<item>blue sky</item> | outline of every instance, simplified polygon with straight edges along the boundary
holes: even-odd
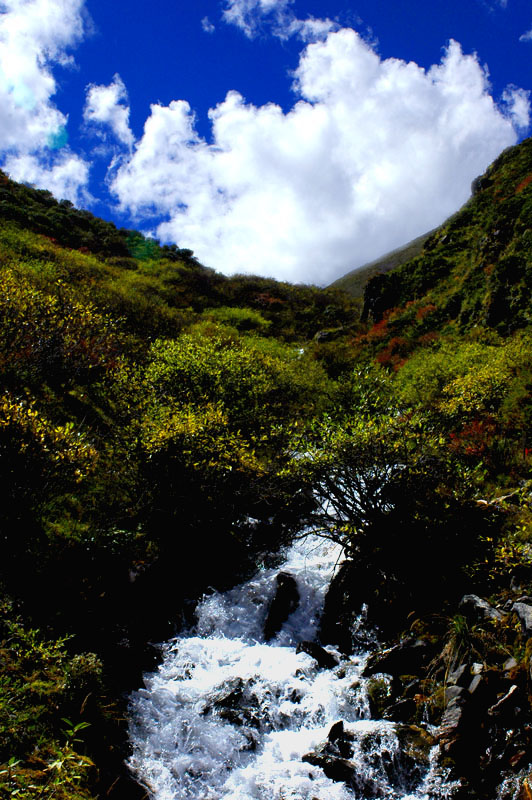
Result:
[[[202,262],[226,273],[253,272],[287,280],[323,284],[436,226],[467,200],[471,181],[506,147],[528,136],[532,54],[532,2],[521,0],[401,0],[171,0],[115,2],[89,0],[0,0],[0,165],[15,178],[47,189],[123,226],[135,228],[194,250]]]

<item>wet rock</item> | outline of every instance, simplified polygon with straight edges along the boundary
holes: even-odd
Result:
[[[415,675],[424,667],[430,657],[429,646],[422,640],[408,640],[383,651],[370,655],[362,674],[366,678],[378,673],[384,673],[394,675]]]
[[[430,751],[436,743],[436,738],[423,728],[415,725],[399,725],[396,730],[402,751],[411,759],[416,763],[428,766],[430,758]]]
[[[355,763],[350,760],[353,754],[353,748],[352,743],[354,738],[352,734],[345,730],[344,724],[342,719],[333,725],[329,731],[327,741],[311,752],[303,756],[302,761],[320,767],[326,776],[335,781],[343,782],[349,785],[353,784],[357,771]]]
[[[327,669],[331,669],[338,666],[339,662],[338,658],[316,643],[308,641],[303,641],[297,644],[296,653],[304,652],[311,656],[317,663],[319,668]]]
[[[515,602],[512,607],[512,611],[516,614],[521,624],[523,634],[528,637],[532,636],[532,606],[529,605],[523,602]]]
[[[509,672],[515,668],[518,664],[517,660],[513,657],[509,657],[504,663],[503,668],[504,672]]]
[[[389,706],[393,699],[391,695],[391,687],[390,683],[387,679],[371,677],[367,686],[367,693],[371,717],[374,719],[378,719],[382,718],[387,707]]]
[[[445,753],[454,757],[460,754],[467,746],[467,735],[471,728],[471,711],[468,698],[463,694],[452,699],[447,706],[442,718],[437,737],[441,750]]]
[[[354,737],[352,733],[345,730],[344,724],[342,720],[340,720],[331,727],[328,734],[328,743],[333,744],[342,758],[350,758],[353,754],[353,749],[352,744]]]
[[[245,682],[242,678],[233,678],[224,682],[214,689],[208,696],[201,712],[205,716],[214,712],[221,718],[237,726],[247,726],[258,727],[259,721],[254,706],[248,702],[245,696],[246,690],[252,681]]]
[[[481,674],[476,674],[473,678],[468,687],[469,694],[474,694],[479,688],[483,683],[483,679]]]
[[[349,760],[324,752],[311,752],[302,756],[302,761],[321,768],[325,775],[330,779],[337,782],[343,782],[349,785],[353,785],[355,781],[357,773],[357,768],[355,763]]]
[[[344,783],[355,791],[356,796],[371,798],[390,797],[390,788],[400,788],[402,796],[405,788],[412,791],[418,783],[428,763],[430,749],[436,741],[426,732],[416,726],[404,725],[397,726],[396,730],[400,746],[398,750],[393,746],[389,748],[382,730],[371,731],[360,737],[346,730],[341,721],[334,724],[330,730],[327,741],[302,757],[303,761],[318,767],[332,780]]]
[[[299,604],[300,598],[295,578],[288,573],[280,572],[277,576],[277,586],[275,594],[269,608],[267,617],[264,628],[264,636],[266,641],[272,639],[279,631],[288,618],[297,608]]]
[[[349,654],[353,652],[353,637],[352,632],[356,619],[369,592],[367,576],[351,561],[344,561],[340,566],[327,591],[322,615],[320,620],[319,639],[322,643],[335,645],[339,647],[342,652]]]
[[[470,622],[480,622],[488,620],[500,620],[504,618],[504,614],[493,607],[485,600],[474,594],[469,594],[463,596],[459,604],[459,610]]]
[[[414,718],[417,712],[417,705],[413,698],[403,698],[388,706],[383,713],[383,718],[391,721],[404,723],[408,722]]]

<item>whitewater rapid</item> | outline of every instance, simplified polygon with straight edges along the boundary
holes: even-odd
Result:
[[[145,687],[132,695],[130,713],[130,738],[133,752],[129,766],[154,800],[348,800],[377,796],[397,800],[428,800],[450,796],[433,768],[429,767],[413,788],[411,777],[402,774],[399,744],[392,721],[371,721],[365,680],[360,676],[368,653],[360,653],[347,659],[330,647],[326,649],[340,660],[337,667],[321,670],[310,654],[295,652],[298,642],[315,640],[325,594],[341,554],[339,547],[311,535],[295,544],[287,553],[282,569],[296,578],[301,602],[274,639],[264,642],[263,629],[269,605],[275,591],[278,569],[262,569],[252,580],[229,591],[208,596],[198,605],[196,627],[164,645],[163,660],[156,672],[145,677]],[[302,761],[304,755],[326,741],[332,725],[340,720],[353,736],[353,760],[361,777],[360,786],[372,786],[371,795],[327,778],[321,768]]]

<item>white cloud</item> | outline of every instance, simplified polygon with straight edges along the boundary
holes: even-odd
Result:
[[[519,40],[523,42],[531,41],[532,39],[532,29],[521,35]]]
[[[507,104],[508,112],[516,128],[523,131],[527,130],[530,124],[530,91],[513,86],[508,86],[503,95],[503,101]]]
[[[159,237],[193,249],[203,262],[226,273],[243,272],[259,273],[287,280],[325,283],[436,226],[468,198],[471,180],[482,172],[503,148],[516,142],[513,120],[524,123],[528,109],[528,96],[514,87],[509,115],[497,107],[490,95],[487,76],[474,56],[464,55],[456,42],[451,42],[441,62],[427,71],[414,64],[395,59],[382,60],[353,30],[343,29],[304,49],[294,80],[299,99],[288,113],[273,104],[255,108],[234,91],[211,112],[212,144],[198,137],[188,103],[176,100],[167,107],[154,104],[135,152],[114,174],[111,186],[123,208],[139,214],[152,211],[167,218],[158,228]]]
[[[287,39],[296,35],[304,41],[315,41],[323,38],[331,31],[338,27],[334,22],[328,19],[316,19],[312,17],[302,20],[297,18],[292,9],[294,0],[226,0],[226,4],[223,14],[224,21],[241,29],[248,38],[255,38],[267,25],[275,36],[281,39]]]
[[[66,129],[67,119],[56,107],[51,99],[56,91],[56,83],[51,70],[54,65],[68,66],[73,63],[67,51],[79,42],[83,34],[83,0],[3,0],[0,5],[0,104],[2,111],[0,122],[0,156],[6,169],[14,176],[31,172],[44,179],[44,175],[63,175],[66,162],[79,166],[81,160],[67,151],[59,152],[67,143]],[[75,189],[75,174],[80,179],[86,171],[75,168],[67,182],[57,177],[51,179],[54,186],[66,186],[72,198],[82,188],[81,184]],[[36,160],[38,156],[46,159],[46,164],[39,171]],[[41,181],[36,179],[35,184],[44,185]]]
[[[268,18],[278,21],[284,18],[289,12],[289,7],[293,4],[294,0],[226,0],[226,6],[223,13],[223,18],[225,22],[232,24],[238,27],[251,39],[256,34],[263,19]]]
[[[211,22],[207,16],[205,16],[201,21],[202,28],[204,32],[211,34],[215,32],[215,27],[213,23]]]
[[[100,85],[90,84],[87,88],[87,96],[83,116],[85,121],[97,125],[109,125],[113,133],[120,142],[130,148],[134,142],[134,137],[129,125],[129,117],[130,113],[127,90],[119,75],[115,74],[112,83],[108,85]]]
[[[12,155],[6,158],[4,168],[14,180],[30,184],[47,189],[58,198],[65,198],[76,204],[80,199],[89,203],[92,199],[84,189],[88,181],[88,164],[78,156],[65,150],[58,154],[56,158],[47,161],[32,154]]]

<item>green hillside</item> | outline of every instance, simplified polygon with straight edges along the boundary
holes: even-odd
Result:
[[[450,674],[478,669],[480,690],[469,706],[466,728],[442,749],[444,762],[461,786],[463,800],[492,800],[503,779],[515,778],[524,793],[532,766],[531,636],[512,610],[514,601],[532,596],[532,305],[532,139],[505,152],[475,184],[472,200],[440,228],[412,244],[416,254],[392,253],[367,283],[363,301],[335,287],[325,290],[248,276],[228,278],[202,266],[190,251],[160,244],[0,176],[0,608],[0,797],[133,800],[145,793],[127,777],[123,693],[140,684],[142,670],[154,665],[154,653],[147,643],[162,640],[190,618],[192,602],[211,587],[230,587],[260,564],[274,563],[280,546],[311,526],[345,548],[346,560],[328,598],[320,637],[352,653],[354,624],[363,603],[384,644],[419,640],[431,658],[395,675],[388,695],[376,678],[371,712],[423,730],[444,720]],[[459,609],[462,595],[475,593],[506,612],[472,621]],[[510,692],[505,714],[492,710]]]
[[[331,287],[341,289],[356,298],[363,298],[364,290],[369,279],[380,273],[385,273],[392,270],[415,257],[422,251],[424,244],[432,232],[430,232],[414,239],[402,247],[398,248],[371,262],[351,271],[332,283]]]
[[[461,210],[427,239],[421,253],[389,274],[375,277],[369,282],[365,294],[366,312],[378,320],[385,314],[394,315],[393,309],[408,303],[422,301],[437,306],[438,323],[434,319],[432,327],[439,328],[448,323],[456,324],[463,332],[479,325],[505,333],[527,326],[530,322],[530,255],[532,211],[532,140],[527,140],[518,147],[506,150],[475,184],[473,196]]]

